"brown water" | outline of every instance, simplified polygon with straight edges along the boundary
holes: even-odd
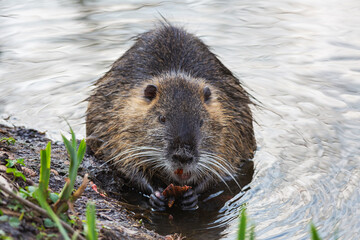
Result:
[[[159,12],[172,22],[184,26],[201,37],[230,69],[243,81],[246,88],[260,102],[262,107],[254,109],[254,115],[258,123],[255,127],[259,147],[254,160],[256,170],[248,191],[237,195],[215,214],[209,223],[200,218],[198,222],[179,222],[169,228],[160,226],[152,226],[159,231],[181,231],[192,234],[193,238],[234,239],[236,235],[238,209],[245,204],[251,221],[256,225],[257,239],[309,239],[309,222],[314,221],[323,239],[360,239],[360,93],[360,4],[358,0],[329,1],[313,0],[249,1],[111,1],[72,1],[68,0],[30,1],[1,0],[0,8],[0,115],[16,125],[24,125],[45,131],[53,138],[58,138],[60,131],[67,132],[67,126],[63,119],[67,118],[80,137],[84,135],[84,116],[87,104],[82,101],[88,96],[92,83],[109,69],[110,64],[130,47],[133,42],[130,37],[150,29],[160,17]]]

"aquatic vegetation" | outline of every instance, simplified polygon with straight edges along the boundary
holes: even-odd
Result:
[[[246,210],[247,209],[243,208],[239,216],[239,220],[238,235],[237,240],[246,240],[244,239],[254,240],[255,238],[255,226],[253,225],[250,226],[250,230],[248,232],[247,229],[247,219]],[[314,224],[312,222],[310,225],[311,240],[321,240],[321,239]]]
[[[316,228],[314,224],[312,222],[310,226],[311,235],[311,239],[314,240],[321,240],[321,238],[320,238]]]
[[[254,240],[255,238],[255,226],[253,225],[251,225],[250,230],[251,231],[247,232],[247,221],[246,208],[242,209],[240,216],[239,226],[238,235],[238,240],[246,240],[244,239]]]

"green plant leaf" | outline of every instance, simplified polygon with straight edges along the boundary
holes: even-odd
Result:
[[[20,220],[18,218],[14,217],[10,217],[9,220],[9,225],[14,228],[18,228],[20,225]]]
[[[6,173],[14,173],[16,169],[14,168],[7,168],[6,171]]]
[[[37,200],[42,208],[44,208],[47,212],[58,228],[60,232],[65,240],[70,240],[66,231],[61,224],[60,220],[57,215],[56,215],[48,204],[44,195],[44,193],[39,187],[34,193],[34,195]]]
[[[6,173],[13,173],[14,177],[17,178],[15,177],[20,177],[25,181],[26,181],[26,177],[24,176],[22,172],[19,171],[15,168],[7,168],[6,171]]]
[[[47,238],[44,238],[48,235],[44,232],[39,232],[36,236],[36,240],[42,240]]]
[[[49,197],[53,203],[57,202],[58,198],[59,200],[59,195],[55,193],[51,193],[50,192]]]
[[[86,216],[86,224],[85,233],[87,240],[95,240],[97,239],[96,220],[95,204],[91,202],[90,201],[87,205]]]
[[[7,236],[7,235],[1,228],[0,231],[0,239],[3,240],[13,240],[13,238],[9,236]]]
[[[13,173],[15,177],[21,177],[22,178],[24,182],[26,182],[26,178],[23,174],[23,173],[17,170]]]
[[[41,149],[40,156],[41,160],[40,173],[39,185],[37,189],[35,190],[33,194],[34,198],[38,201],[39,205],[46,210],[48,214],[56,225],[65,240],[70,240],[66,231],[62,225],[61,224],[60,220],[56,214],[54,212],[47,202],[48,191],[48,187],[50,175],[51,152],[51,142],[48,142],[46,149],[42,150]]]
[[[78,152],[77,157],[78,163],[76,164],[78,164],[77,168],[78,168],[82,161],[84,157],[86,150],[86,144],[84,138],[80,143],[78,148]]]
[[[21,188],[19,190],[19,195],[23,198],[25,199],[29,197],[33,197],[34,198],[33,194],[36,189],[36,187],[34,186],[26,186],[25,189]]]
[[[37,188],[34,186],[27,186],[26,189],[30,194],[33,198],[33,195]]]
[[[4,215],[0,216],[0,222],[7,222],[9,217],[7,215]]]
[[[20,164],[21,165],[25,166],[24,159],[22,158],[18,158],[20,159],[16,159],[16,163]]]
[[[12,210],[14,211],[18,211],[22,209],[23,209],[24,206],[21,204],[23,203],[21,203],[16,200],[12,203],[14,204],[8,204],[7,207]]]
[[[246,228],[246,223],[247,219],[245,209],[245,207],[241,212],[239,227],[238,234],[238,240],[245,240]]]
[[[12,168],[15,164],[19,164],[25,166],[24,160],[23,158],[19,158],[19,159],[12,160],[10,159],[6,159],[7,163],[5,166],[9,168]]]
[[[50,171],[51,155],[51,142],[48,142],[46,149],[40,151],[41,164],[40,169],[40,173],[39,188],[43,193],[46,199],[48,195],[48,187],[50,175]]]
[[[67,182],[66,182],[62,190],[59,195],[59,199],[61,199],[58,201],[63,200],[68,200],[70,198],[71,194],[72,191],[69,190],[71,190],[69,186],[70,185],[69,181]]]
[[[315,226],[312,222],[310,227],[311,229],[311,239],[314,240],[321,240],[321,238],[319,236]]]
[[[16,161],[17,160],[14,160],[6,159],[7,163],[5,166],[9,168],[11,168],[15,165]]]
[[[45,218],[44,221],[44,226],[47,228],[51,228],[56,227],[56,225],[51,219],[47,218]]]
[[[22,188],[20,188],[19,190],[19,194],[23,199],[27,199],[26,198],[31,196],[31,194],[29,192]]]
[[[77,159],[76,148],[73,148],[73,147],[68,139],[67,139],[62,135],[64,143],[70,157],[69,175],[69,178],[71,182],[74,180],[75,180],[77,173],[77,167],[76,169],[77,163]],[[69,184],[72,185],[72,183]]]
[[[9,138],[4,137],[0,139],[0,143],[2,141],[7,141],[5,142],[9,145],[11,145],[9,144],[14,145],[16,141],[13,137],[7,137]]]
[[[72,146],[75,150],[77,145],[76,141],[76,137],[74,132],[70,126],[69,126],[71,134]]]
[[[250,231],[250,233],[249,240],[255,240],[255,227],[256,226],[252,225]]]
[[[75,134],[70,126],[69,125],[72,138],[69,140],[63,135],[62,134],[63,141],[69,155],[70,160],[69,173],[69,180],[65,185],[62,190],[59,196],[59,206],[56,207],[56,212],[59,213],[67,209],[67,207],[63,205],[71,198],[75,183],[78,171],[78,169],[85,154],[86,148],[86,144],[84,140],[81,141],[79,145],[78,152],[76,149],[76,138]]]

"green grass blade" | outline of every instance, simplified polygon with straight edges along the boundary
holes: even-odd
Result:
[[[246,223],[247,219],[245,209],[243,209],[241,213],[239,226],[238,235],[238,240],[245,240],[246,230]]]
[[[312,222],[311,224],[311,239],[314,240],[321,240],[321,238],[319,236],[315,226]]]
[[[48,187],[50,175],[50,171],[51,155],[51,145],[50,141],[47,145],[46,149],[40,151],[40,163],[41,161],[40,171],[39,188],[42,192],[44,195],[46,199],[47,197],[48,191]]]
[[[69,123],[66,119],[64,119],[69,127],[71,135],[71,146],[74,148],[72,149],[76,149],[76,139],[75,134]]]
[[[70,159],[69,173],[69,177],[70,179],[74,179],[76,177],[77,171],[76,167],[77,165],[77,155],[76,148],[73,148],[73,147],[68,139],[67,139],[63,136],[62,135],[64,143],[69,155]]]
[[[57,201],[66,201],[70,198],[73,188],[72,188],[70,183],[65,183],[65,184],[60,194],[59,195],[59,200]]]
[[[250,233],[249,240],[255,240],[255,225],[252,225],[250,231]]]
[[[80,143],[78,149],[77,157],[78,163],[77,169],[78,168],[82,161],[84,157],[86,150],[86,144],[84,138]]]
[[[89,202],[87,205],[86,216],[86,231],[85,233],[87,240],[97,240],[96,220],[96,216],[95,207],[94,203]]]
[[[77,145],[76,141],[76,137],[74,132],[70,126],[71,125],[69,125],[71,136],[72,146],[75,150]]]
[[[72,193],[75,182],[77,171],[76,167],[73,166],[77,164],[74,164],[74,158],[76,162],[77,155],[75,150],[69,140],[63,135],[62,134],[63,141],[68,153],[70,158],[69,175],[70,182],[64,186],[59,196],[59,199],[62,201],[67,201],[70,197]]]
[[[42,208],[44,208],[47,212],[58,228],[61,234],[65,240],[70,240],[66,231],[62,225],[61,224],[60,220],[57,215],[56,215],[48,204],[45,196],[40,188],[39,187],[36,191],[35,189],[34,195],[37,200]]]
[[[63,135],[62,134],[62,138],[65,146],[70,157],[70,160],[78,158],[77,157],[76,152],[76,147],[74,148],[68,139]],[[71,161],[70,161],[70,165],[71,165]]]

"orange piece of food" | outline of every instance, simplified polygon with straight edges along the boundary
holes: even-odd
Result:
[[[189,186],[176,186],[172,184],[171,184],[161,193],[167,198],[172,196],[176,198],[180,197],[187,191],[193,187]]]
[[[185,192],[192,188],[191,186],[175,186],[174,184],[170,184],[162,193],[167,199],[168,197],[168,205],[170,209],[173,205],[176,199],[177,198],[181,197]]]

